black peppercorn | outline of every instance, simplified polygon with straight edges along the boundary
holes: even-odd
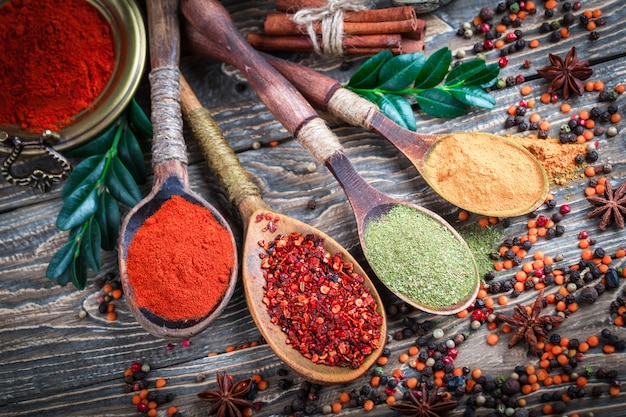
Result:
[[[561,40],[561,35],[559,31],[553,31],[550,36],[550,40],[553,42],[557,42]]]

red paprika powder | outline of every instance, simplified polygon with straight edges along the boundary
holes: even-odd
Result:
[[[127,270],[129,282],[133,288],[139,307],[145,308],[162,317],[176,321],[203,317],[213,310],[222,300],[226,291],[234,264],[234,250],[229,232],[212,215],[206,208],[194,204],[179,196],[174,196],[158,209],[137,231],[128,249],[127,258]]]
[[[95,7],[83,0],[11,0],[0,7],[0,118],[0,124],[9,124],[37,132],[47,129],[58,129],[71,124],[73,117],[90,106],[102,91],[111,77],[115,64],[115,47],[110,25]]]

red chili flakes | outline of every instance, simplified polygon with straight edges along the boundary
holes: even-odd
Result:
[[[262,262],[266,283],[264,301],[272,322],[280,327],[287,336],[287,342],[314,363],[357,368],[363,363],[365,356],[382,346],[380,328],[383,318],[376,310],[376,301],[365,286],[363,277],[353,271],[353,264],[343,260],[340,253],[332,255],[323,247],[323,239],[311,234],[304,236],[300,233],[294,232],[287,236],[277,235],[273,241],[262,243],[267,255]]]

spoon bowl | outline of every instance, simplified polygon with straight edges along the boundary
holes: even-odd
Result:
[[[503,218],[526,214],[535,210],[544,202],[549,190],[548,176],[540,162],[524,147],[507,138],[484,132],[460,132],[445,134],[424,134],[411,131],[393,122],[382,113],[375,104],[342,87],[337,81],[312,69],[268,55],[264,55],[269,63],[277,69],[316,107],[352,124],[378,133],[390,142],[410,161],[433,190],[445,199],[456,206],[477,214]],[[493,160],[506,160],[509,172],[523,174],[515,175],[493,172]],[[202,50],[210,47],[209,43],[193,33],[190,37],[195,47]],[[435,157],[446,150],[453,150],[438,162]],[[462,165],[472,169],[464,169],[462,174],[454,169]],[[503,190],[509,190],[505,198],[496,198]],[[479,194],[481,198],[468,198],[470,193]],[[475,187],[468,191],[467,184]]]
[[[375,287],[357,261],[340,245],[330,237],[315,228],[295,219],[270,209],[261,198],[259,190],[249,179],[245,170],[207,109],[204,109],[183,77],[181,83],[181,102],[184,115],[194,137],[199,143],[205,157],[222,184],[234,205],[238,208],[243,220],[245,234],[242,259],[242,277],[247,305],[254,321],[267,343],[283,362],[300,375],[309,380],[323,384],[340,384],[350,382],[363,375],[375,362],[382,353],[386,336],[386,323],[383,303]],[[278,234],[285,236],[295,231],[305,236],[311,234],[323,239],[324,248],[331,254],[340,253],[344,261],[352,263],[355,271],[364,279],[364,285],[376,302],[376,311],[382,318],[382,323],[379,329],[381,336],[379,347],[367,356],[358,368],[325,365],[315,363],[287,344],[287,336],[278,325],[274,324],[264,302],[266,283],[263,273],[262,260],[268,253],[258,242],[271,241]]]
[[[186,147],[182,134],[182,120],[179,121],[180,129],[171,129],[170,122],[162,113],[169,113],[180,116],[180,109],[175,98],[177,91],[170,93],[173,97],[166,97],[164,107],[155,106],[156,100],[153,95],[153,109],[152,113],[154,132],[152,155],[154,168],[154,183],[151,192],[127,214],[122,222],[118,247],[120,276],[125,296],[131,311],[141,326],[151,334],[162,338],[183,339],[192,336],[209,326],[221,313],[229,301],[234,291],[238,274],[238,260],[236,243],[230,225],[213,206],[189,188],[186,164]],[[137,294],[128,276],[128,250],[139,228],[173,196],[179,196],[191,203],[202,207],[209,211],[230,236],[234,256],[227,286],[217,305],[207,308],[206,314],[191,319],[175,320],[158,314],[138,304]],[[178,50],[179,36],[177,15],[177,1],[162,0],[148,3],[148,15],[150,31],[151,59],[152,73],[163,67],[169,68],[170,78],[164,81],[177,85],[179,81],[178,66]],[[153,80],[152,91],[162,91],[162,85]],[[173,126],[178,125],[174,119]]]

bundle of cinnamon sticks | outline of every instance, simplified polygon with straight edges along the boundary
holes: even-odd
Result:
[[[341,44],[343,54],[356,54],[373,55],[385,49],[391,50],[395,54],[415,52],[423,52],[425,47],[424,39],[426,24],[424,20],[417,18],[414,8],[410,6],[402,6],[380,9],[374,9],[345,11],[343,15],[343,24]],[[276,13],[267,14],[263,33],[250,33],[246,36],[248,41],[255,49],[270,51],[305,52],[314,52],[317,48],[306,27],[297,23],[292,20],[294,13],[300,10],[326,6],[326,0],[276,0]],[[322,30],[320,22],[313,22],[313,28],[318,46],[322,44]]]

